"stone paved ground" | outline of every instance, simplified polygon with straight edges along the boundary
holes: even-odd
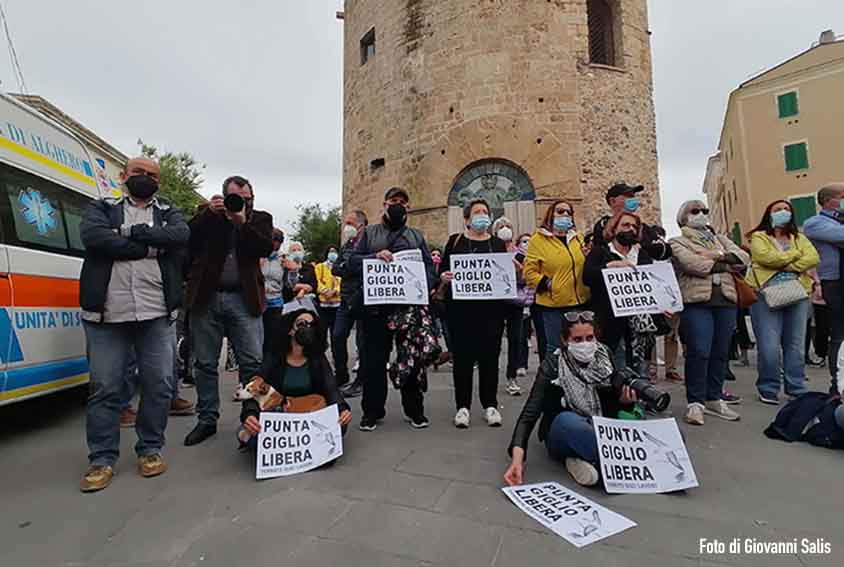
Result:
[[[760,434],[775,412],[751,400],[744,404],[740,424],[709,420],[704,428],[683,427],[701,486],[682,495],[607,496],[595,489],[578,491],[639,523],[637,527],[581,550],[547,532],[509,503],[499,490],[511,428],[523,399],[501,397],[506,427],[497,430],[486,428],[476,407],[472,429],[460,432],[451,426],[453,407],[450,373],[434,373],[427,401],[432,428],[414,432],[401,420],[396,393],[391,393],[390,415],[377,432],[365,434],[353,429],[346,439],[346,455],[336,467],[292,478],[255,482],[253,462],[233,449],[237,405],[226,402],[219,435],[201,446],[186,449],[180,442],[193,423],[193,418],[172,418],[168,432],[171,444],[165,451],[171,470],[161,478],[146,480],[137,476],[132,455],[133,432],[124,432],[118,475],[108,491],[84,496],[75,488],[85,467],[83,393],[72,392],[0,411],[0,446],[3,450],[0,492],[0,566],[126,566],[167,567],[247,565],[322,566],[335,564],[381,566],[661,565],[843,565],[844,454],[768,440]],[[821,537],[832,544],[833,556],[700,556],[697,545],[700,537],[726,541],[739,536],[771,541]],[[548,461],[534,439],[526,481],[556,480],[574,488],[563,468]],[[752,369],[740,369],[735,391],[750,398],[754,376]],[[826,385],[825,371],[812,371],[813,386]],[[674,412],[679,416],[683,397],[675,386]]]

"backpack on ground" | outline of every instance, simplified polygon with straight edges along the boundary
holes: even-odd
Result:
[[[788,442],[805,441],[813,445],[835,449],[844,449],[844,430],[836,423],[834,413],[841,403],[840,399],[821,392],[810,392],[797,397],[791,401],[779,411],[774,421],[763,431],[767,437]]]

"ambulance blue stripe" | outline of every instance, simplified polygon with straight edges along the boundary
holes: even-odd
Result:
[[[81,358],[49,363],[31,367],[10,370],[6,373],[7,377],[5,391],[28,387],[87,373],[88,369],[88,362],[86,356]]]

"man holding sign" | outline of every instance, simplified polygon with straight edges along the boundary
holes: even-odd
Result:
[[[386,192],[384,200],[384,212],[380,223],[368,226],[361,235],[357,245],[349,260],[348,269],[362,280],[363,286],[362,304],[354,307],[361,310],[363,332],[366,339],[362,362],[363,389],[362,402],[363,415],[359,425],[360,431],[375,431],[378,421],[386,417],[387,381],[386,367],[392,347],[393,332],[388,329],[388,320],[399,308],[420,309],[419,305],[427,305],[429,294],[435,283],[434,268],[425,238],[421,231],[407,226],[409,195],[404,189],[393,187]],[[401,388],[402,402],[405,416],[414,428],[423,429],[430,423],[424,413],[423,394],[418,376],[414,379],[404,380]]]
[[[479,367],[479,395],[487,424],[492,427],[502,426],[502,417],[499,411],[497,398],[499,359],[505,314],[503,299],[516,299],[515,267],[512,254],[506,253],[506,243],[489,233],[491,222],[489,205],[483,199],[476,199],[467,204],[463,212],[466,228],[464,232],[451,235],[446,246],[441,265],[441,286],[448,286],[446,316],[452,338],[453,374],[457,412],[454,419],[455,426],[462,429],[469,427],[470,422],[474,365]]]

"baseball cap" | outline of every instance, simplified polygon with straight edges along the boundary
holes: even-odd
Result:
[[[622,182],[614,185],[609,189],[606,195],[607,200],[626,194],[633,194],[641,192],[645,189],[643,185],[632,186]]]
[[[403,189],[399,187],[392,187],[386,191],[384,198],[385,202],[386,201],[395,197],[402,197],[409,202],[410,200],[408,193]]]

